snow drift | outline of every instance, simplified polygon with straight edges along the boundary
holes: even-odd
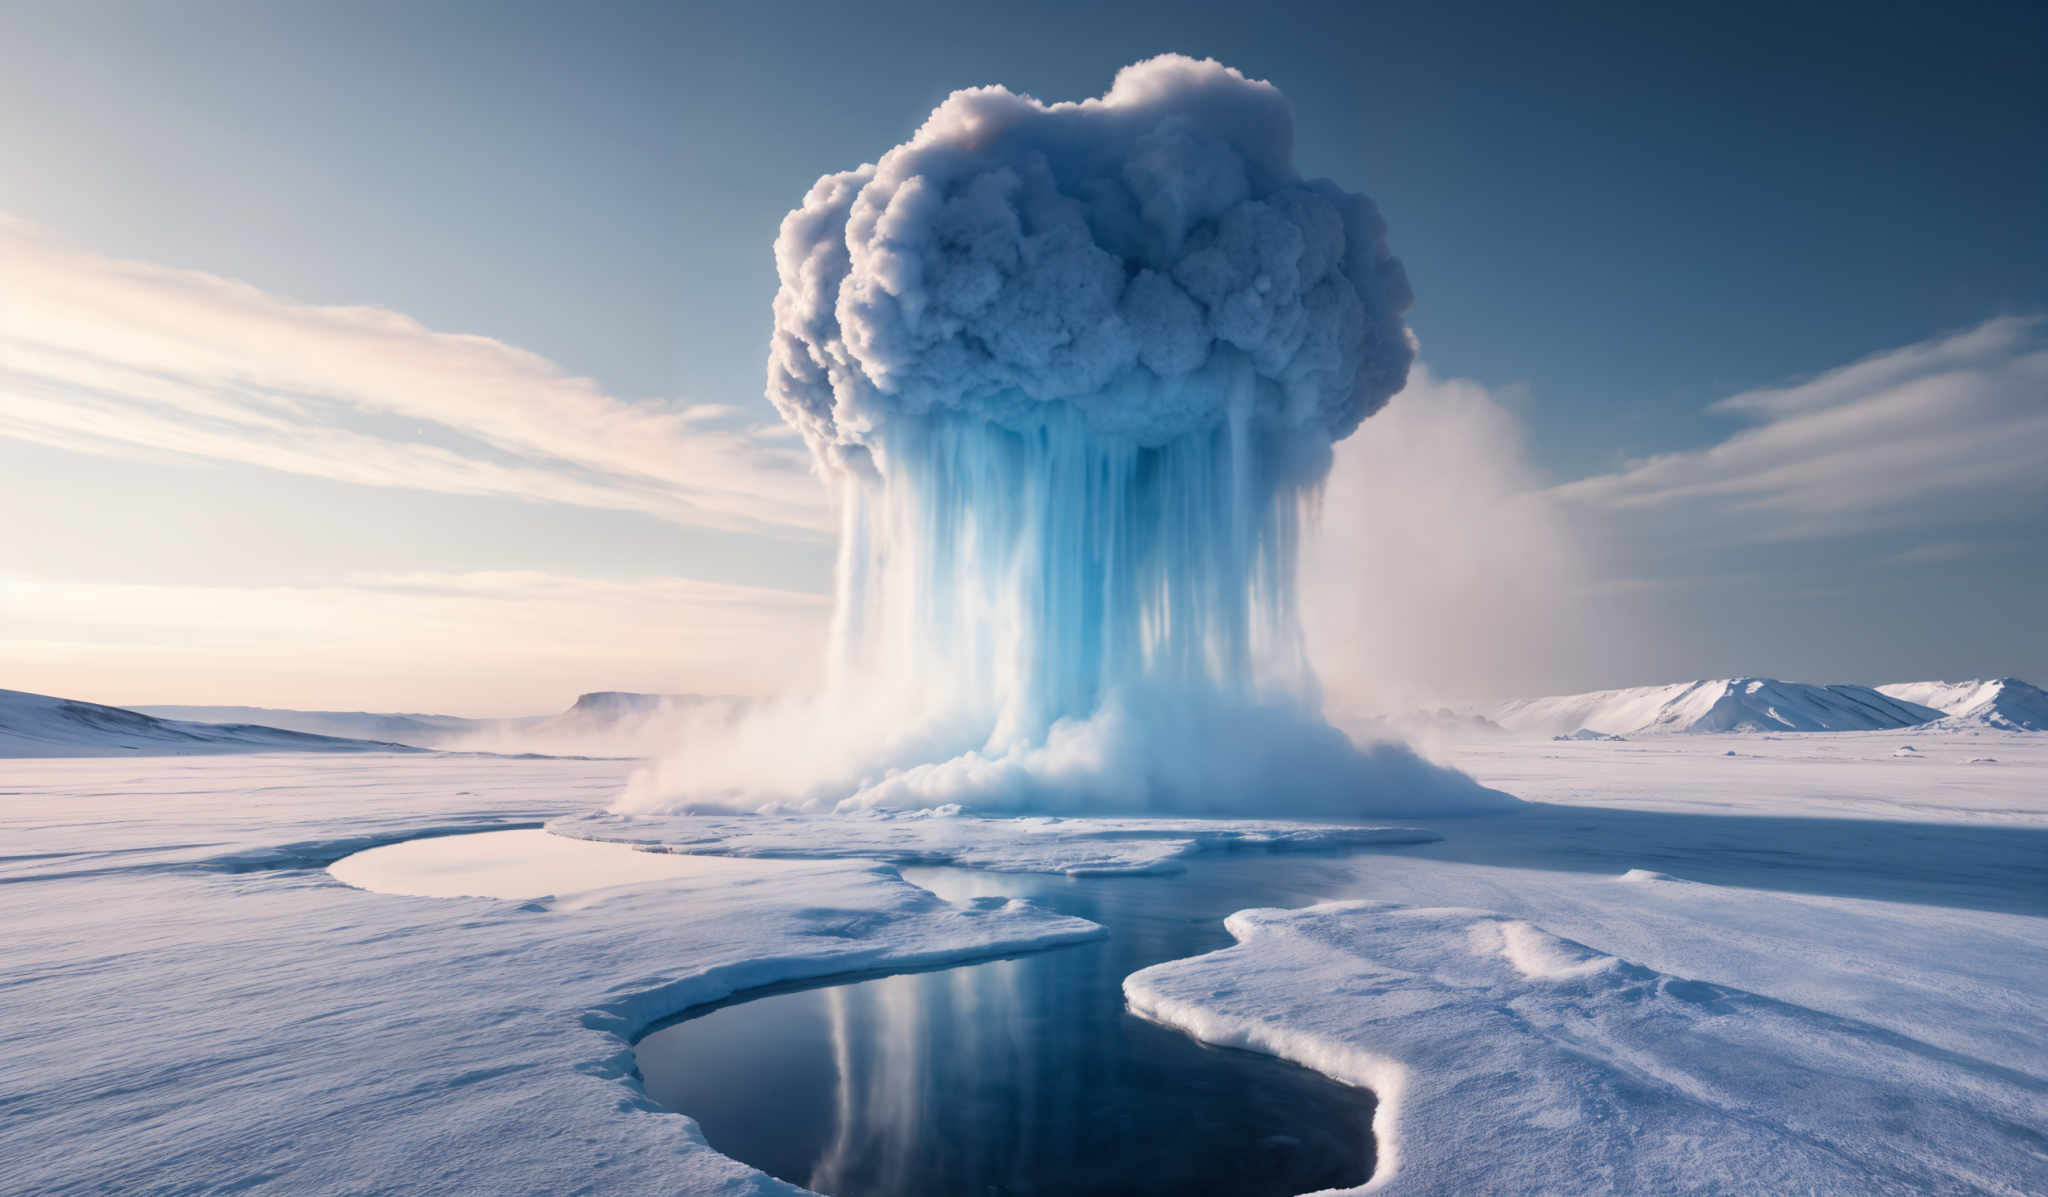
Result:
[[[1749,1192],[1890,1193],[2036,1191],[2042,1178],[2040,1080],[2012,1062],[2030,1058],[2033,1044],[1992,1055],[1956,1049],[1894,1030],[1886,1013],[1868,1019],[1829,1010],[1843,998],[1812,982],[1837,967],[1825,947],[1797,973],[1800,1002],[1661,971],[1565,937],[1528,920],[1477,909],[1346,900],[1293,910],[1242,910],[1226,921],[1236,946],[1139,970],[1123,983],[1131,1011],[1214,1044],[1263,1051],[1372,1090],[1381,1102],[1373,1124],[1381,1158],[1369,1191],[1385,1193]],[[1752,920],[1787,901],[1786,895],[1717,889],[1634,869],[1608,884],[1636,891],[1612,900],[1697,919],[1708,910]],[[1839,936],[1869,934],[1871,905],[1791,898],[1801,912]],[[1923,938],[1926,931],[1901,906],[1889,908],[1891,933]],[[1746,938],[1705,919],[1693,925],[1708,942]],[[1856,989],[1872,983],[1867,972],[1852,975]]]
[[[1353,813],[1494,805],[1503,799],[1396,746],[1361,752],[1323,721],[1297,618],[1297,553],[1304,508],[1331,464],[1332,447],[1402,386],[1414,354],[1401,316],[1411,295],[1370,200],[1294,171],[1291,112],[1278,90],[1215,63],[1167,55],[1125,69],[1102,99],[1048,105],[994,86],[955,92],[907,142],[865,167],[823,177],[781,225],[768,394],[839,494],[843,522],[832,657],[819,699],[737,721],[642,776],[624,804],[635,809],[976,807]]]

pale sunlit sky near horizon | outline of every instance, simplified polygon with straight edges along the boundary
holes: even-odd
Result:
[[[1295,105],[1299,166],[1375,197],[1413,282],[1424,373],[1342,451],[1309,598],[1319,664],[1337,696],[1391,702],[1540,693],[1738,674],[1865,683],[2012,674],[2048,685],[2048,163],[2048,17],[2038,4],[1716,5],[1685,15],[1629,5],[1057,5],[0,3],[0,686],[122,704],[210,703],[493,714],[545,712],[595,688],[765,694],[805,677],[823,635],[833,549],[830,502],[761,395],[777,222],[818,175],[876,159],[954,88],[994,82],[1053,101],[1101,94],[1121,65],[1167,50],[1213,57],[1279,86]]]

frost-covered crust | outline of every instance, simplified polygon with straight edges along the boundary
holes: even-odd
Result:
[[[1153,966],[1126,979],[1125,994],[1134,1011],[1210,1042],[1269,1052],[1377,1092],[1380,1167],[1370,1190],[1441,1193],[1789,1193],[2040,1192],[2048,1181],[2042,1109],[2048,1083],[2003,1061],[1974,1058],[1865,1022],[1730,988],[1657,972],[1549,933],[1532,923],[1478,910],[1347,901],[1294,911],[1244,910],[1228,921],[1240,944],[1199,958]],[[1616,885],[1689,885],[1639,870]]]
[[[1006,872],[1059,873],[1071,875],[1151,874],[1181,871],[1188,857],[1204,852],[1241,850],[1304,851],[1427,843],[1443,838],[1438,833],[1417,828],[1266,819],[980,817],[944,810],[823,817],[798,815],[701,816],[594,813],[554,820],[548,829],[560,835],[631,843],[669,851],[751,857],[819,858],[859,856],[901,865],[954,865]]]

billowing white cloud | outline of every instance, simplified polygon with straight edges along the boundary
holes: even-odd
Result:
[[[14,222],[0,225],[0,435],[98,454],[174,455],[235,462],[366,485],[518,498],[648,513],[685,525],[812,534],[830,525],[828,496],[808,474],[802,450],[732,407],[623,401],[537,355],[486,337],[436,332],[399,313],[372,307],[307,305],[219,276],[102,257],[50,244]]]
[[[1707,448],[1656,455],[1620,471],[1563,485],[1553,494],[1579,511],[1610,514],[1655,529],[1659,537],[1696,537],[1717,542],[1782,540],[1882,530],[2003,522],[2048,500],[2048,319],[2005,317],[1958,334],[1880,354],[1798,384],[1740,394],[1717,403],[1713,410],[1748,420],[1751,426]]]
[[[769,395],[828,466],[886,449],[887,423],[954,414],[1011,427],[1039,426],[1053,406],[1077,409],[1093,433],[1153,446],[1217,427],[1232,413],[1284,443],[1290,467],[1314,477],[1328,464],[1328,448],[1398,391],[1414,354],[1401,318],[1411,299],[1406,273],[1387,248],[1385,225],[1371,201],[1324,180],[1303,180],[1292,163],[1292,112],[1278,89],[1215,62],[1168,54],[1124,68],[1102,98],[1049,105],[995,85],[954,92],[909,140],[870,165],[822,178],[783,223],[775,250],[781,281],[769,370]]]

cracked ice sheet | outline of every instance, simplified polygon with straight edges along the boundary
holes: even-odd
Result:
[[[1439,831],[1311,820],[1114,817],[1086,818],[1037,817],[987,818],[941,810],[843,815],[644,815],[593,813],[552,820],[547,829],[559,835],[632,844],[679,853],[770,858],[819,858],[859,856],[899,865],[952,865],[998,872],[1062,873],[1074,876],[1181,872],[1190,857],[1216,851],[1319,851],[1432,843],[1444,837]]]
[[[689,1119],[654,1109],[629,1076],[631,1034],[676,1011],[776,981],[985,957],[1099,934],[1095,926],[1020,903],[947,904],[869,861],[747,862],[748,878],[698,873],[546,901],[398,897],[349,889],[317,867],[355,848],[429,830],[516,824],[580,808],[615,790],[627,765],[396,756],[383,762],[294,757],[9,762],[0,814],[7,935],[0,968],[0,1189],[38,1193],[257,1190],[297,1193],[626,1192],[740,1195],[801,1192],[711,1151]]]
[[[800,895],[680,895],[650,904],[641,888],[521,912],[515,903],[387,898],[342,890],[317,870],[350,852],[421,833],[532,826],[610,802],[632,763],[409,756],[10,761],[0,776],[0,883],[13,933],[0,958],[0,1157],[10,1182],[36,1189],[267,1187],[283,1191],[559,1189],[569,1185],[709,1193],[782,1190],[705,1150],[685,1119],[653,1113],[614,1075],[619,1057],[559,1049],[571,1039],[617,1052],[615,1036],[583,1037],[581,1017],[609,1018],[667,978],[719,988],[750,966],[836,968],[818,941],[854,932],[878,902],[895,937],[843,947],[901,954],[921,932],[990,950],[1004,927],[933,924],[916,910],[887,913],[899,890],[854,868],[831,902]],[[1502,745],[1468,764],[1482,781],[1550,800],[1512,816],[1426,823],[1444,838],[1363,858],[1340,897],[1489,909],[1660,971],[1849,1019],[2032,1079],[2048,1076],[2046,788],[2037,738],[1917,744],[1928,760],[1896,761],[1898,742],[1701,736],[1654,753]],[[1409,1137],[1397,1188],[1458,1190],[1417,1171],[1422,1151],[1487,1153],[1491,1127],[1454,1118],[1434,1145]],[[770,932],[743,945],[675,921],[700,910],[714,924],[737,910]],[[2041,1189],[2038,1154],[1982,1187]],[[1615,880],[1636,864],[1717,885]],[[1828,1188],[1858,1193],[1873,1187],[1851,1158]],[[1478,1187],[1511,1189],[1545,1166],[1538,1160]],[[2015,1131],[2022,1150],[2042,1151],[2038,1116]],[[1843,1093],[1816,1076],[1810,1104],[1837,1104]],[[1592,1171],[1554,1186],[1569,1192],[1600,1188]],[[1071,845],[1082,864],[1105,855],[1082,838]],[[1906,1079],[1888,1097],[1916,1100],[1920,1081]],[[1261,1013],[1302,1025],[1278,999]],[[807,864],[824,878],[854,866]],[[558,1075],[582,1067],[597,1087]],[[1986,1133],[1976,1110],[1961,1135]],[[1060,863],[1041,849],[1017,859]],[[1757,1191],[1746,1175],[1723,1189]]]
[[[1381,1166],[1373,1191],[1421,1193],[1694,1192],[2048,1192],[2048,921],[2022,915],[1703,885],[1640,869],[1617,877],[1375,857],[1361,890],[1402,900],[1338,902],[1296,911],[1243,911],[1228,922],[1238,946],[1134,973],[1124,986],[1133,1010],[1211,1042],[1264,1050],[1378,1092]]]

